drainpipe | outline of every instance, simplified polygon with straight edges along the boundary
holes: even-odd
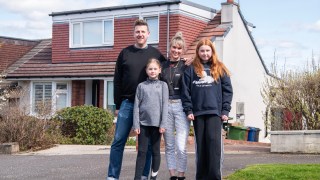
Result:
[[[170,15],[170,6],[168,3],[167,8],[167,45],[166,54],[168,59],[169,55],[169,35],[170,31],[169,33],[170,29],[169,27],[170,21],[169,23]]]

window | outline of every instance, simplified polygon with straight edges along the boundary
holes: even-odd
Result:
[[[110,111],[115,112],[114,96],[114,86],[113,81],[106,81],[107,83],[107,89],[106,87],[107,91],[106,93],[107,95],[107,109],[112,110]]]
[[[37,114],[41,113],[49,113],[51,112],[52,94],[52,83],[34,83],[33,89],[34,89],[33,108],[33,112]]]
[[[71,36],[70,47],[91,47],[98,46],[113,45],[114,34],[113,21],[114,20],[91,20],[93,21],[75,22],[71,23]]]
[[[32,95],[33,99],[32,104],[32,114],[46,115],[50,115],[53,112],[69,106],[70,106],[69,93],[68,83],[66,82],[34,82],[33,84]]]
[[[148,23],[150,34],[149,38],[148,39],[148,43],[152,44],[155,43],[159,43],[159,20],[158,16],[153,16],[155,17],[145,17],[144,20]]]
[[[56,86],[56,110],[59,110],[64,108],[67,107],[67,97],[68,93],[67,88],[67,83],[57,83]]]

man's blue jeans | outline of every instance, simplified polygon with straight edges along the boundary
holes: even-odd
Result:
[[[115,132],[114,138],[113,142],[111,146],[110,157],[108,173],[108,177],[111,177],[115,179],[119,179],[122,163],[124,149],[127,139],[132,127],[133,121],[133,108],[134,104],[128,100],[123,100],[125,101],[122,101],[120,109],[118,114]],[[150,163],[147,165],[149,163],[146,163],[145,169],[143,175],[149,175],[144,173],[147,172],[149,173],[151,160],[147,161],[149,160],[145,161]]]

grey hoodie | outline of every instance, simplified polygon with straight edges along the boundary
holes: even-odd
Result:
[[[169,94],[167,85],[165,82],[158,80],[153,80],[147,79],[147,80],[139,84],[137,88],[135,97],[133,115],[133,129],[140,129],[140,125],[147,126],[153,126],[162,128],[166,128],[166,122],[168,114],[168,104]]]

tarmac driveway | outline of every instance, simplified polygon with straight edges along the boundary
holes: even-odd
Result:
[[[49,150],[33,153],[27,153],[12,155],[0,155],[0,179],[35,180],[45,179],[48,180],[70,179],[85,180],[100,180],[105,179],[109,155],[109,150],[103,146],[99,147],[95,146],[93,151],[87,146],[78,146],[72,147],[73,151],[70,152],[53,150]],[[232,148],[225,148],[229,150],[226,151],[223,171],[224,175],[230,174],[239,169],[251,164],[280,163],[290,163],[294,164],[307,163],[320,163],[320,155],[290,154],[272,154],[255,147],[255,151],[243,149],[231,151]],[[136,153],[134,149],[126,149],[124,156],[122,170],[120,180],[132,180],[134,175],[135,162],[136,158]],[[194,179],[195,171],[195,154],[192,152],[188,154],[188,170],[186,174],[187,179]],[[166,166],[163,152],[159,175],[158,179],[162,180],[169,179],[169,177]]]

